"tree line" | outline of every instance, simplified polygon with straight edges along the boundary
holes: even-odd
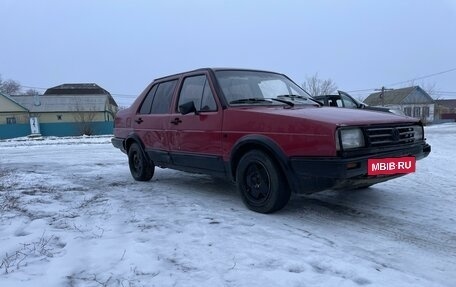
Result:
[[[331,78],[323,79],[319,77],[318,73],[315,73],[314,75],[307,77],[301,86],[306,91],[313,97],[323,95],[328,95],[332,94],[336,92],[338,87],[335,82]],[[38,95],[40,94],[38,90],[31,88],[24,90],[20,83],[16,81],[11,79],[3,80],[0,73],[0,92],[5,94],[12,95]],[[436,83],[422,83],[421,86],[428,94],[434,97],[436,93]],[[411,80],[408,84],[412,86],[416,85],[415,81]]]
[[[1,74],[0,75],[0,92],[9,95],[38,95],[39,93],[37,90],[30,88],[26,90],[23,90],[21,84],[18,82],[14,80],[10,79],[7,80],[3,80]]]
[[[312,76],[306,78],[302,85],[302,88],[307,91],[310,95],[315,96],[332,94],[337,90],[337,86],[332,79],[320,79],[317,73]],[[39,93],[37,90],[30,88],[24,91],[20,83],[14,80],[10,79],[3,81],[0,73],[0,92],[10,95],[38,95]]]

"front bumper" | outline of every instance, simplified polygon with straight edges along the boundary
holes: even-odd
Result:
[[[383,152],[361,156],[351,157],[312,158],[308,157],[296,157],[290,158],[290,165],[295,177],[294,189],[296,193],[311,193],[332,188],[344,188],[371,185],[404,175],[402,174],[383,176],[367,176],[368,168],[367,164],[369,158],[380,158],[395,157],[412,156],[419,160],[428,156],[431,150],[431,146],[425,143],[416,145],[391,151]]]
[[[124,139],[120,138],[113,137],[112,139],[111,137],[111,141],[114,147],[119,149],[123,152],[126,153],[126,150],[124,144]]]

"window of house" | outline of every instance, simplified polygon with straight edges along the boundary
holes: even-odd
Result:
[[[16,124],[16,118],[14,117],[7,117],[6,119],[6,123],[9,124]]]
[[[412,116],[412,108],[410,107],[404,107],[404,114],[407,116]]]
[[[422,113],[423,117],[429,117],[430,113],[430,109],[427,105],[426,107],[422,107]]]
[[[178,107],[183,104],[193,101],[195,106],[198,111],[214,111],[217,109],[213,94],[209,84],[205,75],[189,77],[185,79],[179,96]]]
[[[152,102],[152,105],[150,113],[153,114],[164,114],[168,112],[169,110],[170,104],[172,100],[172,96],[176,86],[177,80],[171,80],[173,81],[164,82],[159,84],[156,92]]]
[[[57,115],[57,120],[62,120],[62,115]]]
[[[419,118],[420,116],[421,118],[421,108],[419,107],[414,107],[413,110],[413,117]]]

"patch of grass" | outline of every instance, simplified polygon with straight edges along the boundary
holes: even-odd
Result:
[[[42,257],[53,257],[53,253],[54,249],[50,243],[56,237],[52,236],[48,237],[43,233],[39,240],[34,242],[22,244],[22,247],[15,251],[10,253],[5,253],[5,254],[1,261],[0,268],[6,274],[13,272],[20,269],[22,267],[27,265],[29,259],[33,258]]]
[[[6,182],[5,178],[7,178],[11,173],[12,172],[6,169],[0,168],[0,192],[5,191],[9,188],[9,186]]]
[[[0,211],[16,210],[19,209],[19,197],[14,195],[13,195],[11,191],[7,191],[3,194],[1,194],[0,205]]]
[[[34,195],[46,193],[52,193],[56,190],[54,189],[56,188],[42,185],[36,185],[38,186],[29,187],[22,189],[21,193],[27,195]]]

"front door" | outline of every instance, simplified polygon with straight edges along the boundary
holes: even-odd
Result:
[[[221,129],[222,125],[223,111],[216,102],[213,91],[213,89],[206,74],[186,77],[183,82],[174,111],[170,117],[170,151],[173,163],[181,167],[196,171],[200,170],[209,173],[224,173],[224,166],[222,158],[222,148],[221,144],[222,140]],[[194,107],[194,111],[184,115],[179,106],[193,102]]]

